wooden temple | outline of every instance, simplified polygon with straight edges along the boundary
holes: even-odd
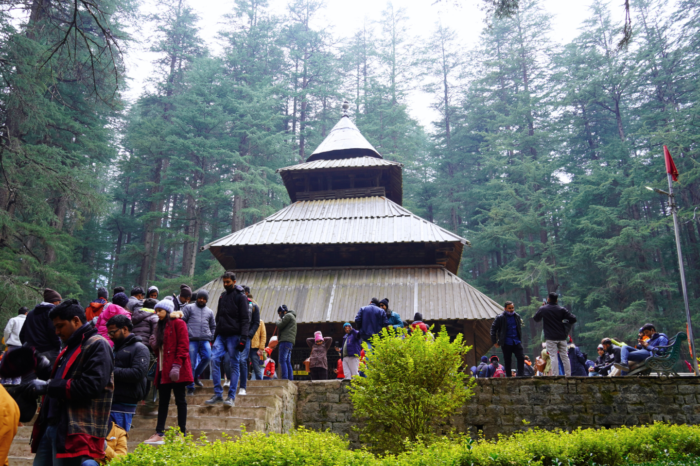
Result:
[[[416,312],[421,312],[426,322],[446,326],[451,334],[463,333],[468,344],[475,346],[466,359],[471,366],[492,347],[489,334],[491,322],[501,311],[500,305],[468,284],[457,276],[461,255],[467,240],[413,214],[402,206],[402,164],[383,159],[346,114],[306,162],[278,170],[292,201],[290,205],[259,222],[208,244],[201,249],[209,249],[224,268],[235,272],[238,284],[247,285],[261,307],[262,317],[267,326],[268,337],[273,334],[277,307],[283,304],[296,311],[298,326],[296,347],[306,348],[305,339],[318,329],[337,340],[343,339],[342,324],[353,321],[359,308],[368,304],[372,297],[389,299],[391,309],[410,322]],[[223,290],[221,280],[217,279],[203,286],[210,294],[210,307],[216,312],[218,297]]]

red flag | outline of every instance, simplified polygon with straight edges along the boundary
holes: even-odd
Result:
[[[672,176],[673,181],[678,181],[678,172],[674,162],[670,153],[666,145],[664,145],[664,151],[665,161],[667,173]]]

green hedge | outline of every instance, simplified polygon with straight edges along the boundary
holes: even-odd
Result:
[[[347,441],[336,435],[326,432],[315,432],[302,429],[289,434],[246,433],[238,441],[209,443],[205,440],[179,439],[170,431],[166,445],[159,447],[142,445],[133,453],[112,462],[112,466],[236,466],[240,465],[275,466],[307,465],[312,466],[374,466],[403,465],[408,466],[431,465],[452,466],[581,465],[622,465],[643,464],[663,466],[686,465],[700,465],[700,427],[657,423],[653,425],[605,430],[581,429],[571,432],[533,430],[501,438],[497,441],[485,440],[473,441],[465,437],[444,438],[430,445],[411,445],[406,452],[393,456],[380,457],[363,450],[351,450]]]

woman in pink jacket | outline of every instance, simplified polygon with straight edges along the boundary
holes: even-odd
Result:
[[[121,292],[114,295],[112,299],[112,303],[105,306],[101,314],[97,317],[97,321],[95,325],[99,334],[105,338],[113,348],[114,342],[108,337],[107,323],[110,318],[120,314],[126,316],[131,320],[131,315],[125,308],[129,298],[123,293]]]

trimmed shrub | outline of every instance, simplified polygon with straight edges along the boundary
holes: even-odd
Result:
[[[472,348],[464,344],[462,334],[451,340],[444,326],[436,335],[429,333],[425,335],[418,329],[410,334],[404,329],[386,329],[371,339],[372,349],[363,343],[366,355],[365,360],[360,369],[366,377],[353,377],[350,388],[350,395],[354,409],[354,415],[362,419],[361,441],[374,451],[396,453],[404,450],[406,442],[413,443],[419,440],[428,443],[438,430],[440,422],[460,409],[473,394],[474,380],[463,371],[464,355]]]
[[[570,432],[533,430],[494,440],[475,440],[462,436],[438,439],[428,445],[419,442],[408,445],[408,449],[397,455],[376,455],[366,450],[351,450],[347,441],[334,434],[301,429],[288,434],[245,433],[239,440],[209,443],[205,438],[195,441],[190,437],[182,439],[171,430],[166,436],[166,445],[157,448],[145,445],[139,446],[135,452],[111,462],[111,466],[241,466],[245,465],[266,466],[395,466],[547,466],[576,465],[625,466],[630,465],[665,466],[700,466],[700,427],[656,423],[648,426],[612,429],[608,430],[580,429]]]

